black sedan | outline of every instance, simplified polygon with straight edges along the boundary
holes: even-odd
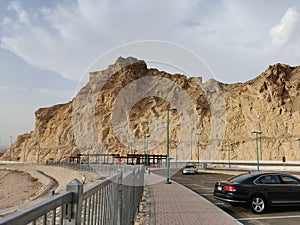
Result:
[[[227,181],[222,181],[215,184],[214,192],[213,193],[216,199],[229,203],[234,206],[237,205],[244,205],[249,206],[253,213],[260,213],[264,212],[268,208],[274,206],[296,206],[300,205],[300,179],[292,175],[279,173],[261,173],[255,174],[247,173],[232,178]]]

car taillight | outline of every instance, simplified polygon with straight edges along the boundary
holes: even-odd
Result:
[[[223,187],[225,191],[230,192],[236,192],[236,190],[237,190],[235,186],[225,186]]]

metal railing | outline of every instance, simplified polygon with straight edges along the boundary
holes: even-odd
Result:
[[[69,168],[76,170],[85,171],[94,171],[105,177],[111,176],[121,169],[125,173],[131,170],[132,166],[131,165],[116,163],[89,163],[91,164],[85,163],[78,163],[63,161],[59,162],[49,162],[45,165],[50,166]]]
[[[90,164],[84,163],[77,163],[65,161],[49,161],[51,162],[47,162],[46,165],[49,166],[61,167],[74,169],[75,170],[88,171],[92,171],[93,169],[93,168]]]
[[[144,166],[132,166],[130,171],[119,170],[116,174],[90,187],[83,191],[83,184],[76,179],[69,183],[66,188],[66,192],[46,200],[40,203],[8,216],[0,220],[0,225],[28,225],[26,224],[39,225],[41,224],[46,225],[50,224],[53,225],[80,225],[129,225],[134,223],[142,196],[144,187]]]

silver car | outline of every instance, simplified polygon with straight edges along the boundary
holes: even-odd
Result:
[[[182,174],[185,174],[183,175],[188,174],[195,174],[196,173],[195,168],[195,166],[193,165],[188,165],[184,167],[182,171]]]

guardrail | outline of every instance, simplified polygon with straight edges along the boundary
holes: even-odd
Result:
[[[51,161],[46,163],[47,166],[53,166],[60,167],[71,168],[77,170],[88,171],[92,171],[93,169],[90,164],[84,163],[78,163],[63,161]]]
[[[45,165],[50,166],[69,168],[76,170],[87,171],[94,171],[105,177],[107,177],[111,176],[117,172],[115,171],[121,170],[126,173],[129,172],[132,167],[133,166],[125,164],[117,163],[78,163],[62,161],[63,162],[49,162]]]
[[[256,170],[257,166],[257,161],[255,160],[233,160],[227,161],[229,160],[200,160],[199,162],[196,160],[178,160],[177,162],[175,161],[171,161],[170,166],[172,168],[180,168],[186,165],[187,164],[193,164],[200,167],[201,168],[225,168],[239,169]],[[261,160],[260,159],[259,164],[261,170],[280,170],[299,171],[300,169],[300,161],[291,161],[269,160]]]
[[[37,225],[41,224],[46,225],[50,224],[55,225],[80,225],[78,224],[89,225],[99,224],[108,225],[127,225],[134,224],[135,218],[138,210],[144,187],[144,166],[132,166],[130,171],[125,171],[120,170],[114,175],[83,191],[83,184],[76,179],[69,183],[66,188],[66,192],[46,200],[36,205],[27,208],[21,211],[5,217],[0,221],[0,225],[26,225],[28,224]]]

